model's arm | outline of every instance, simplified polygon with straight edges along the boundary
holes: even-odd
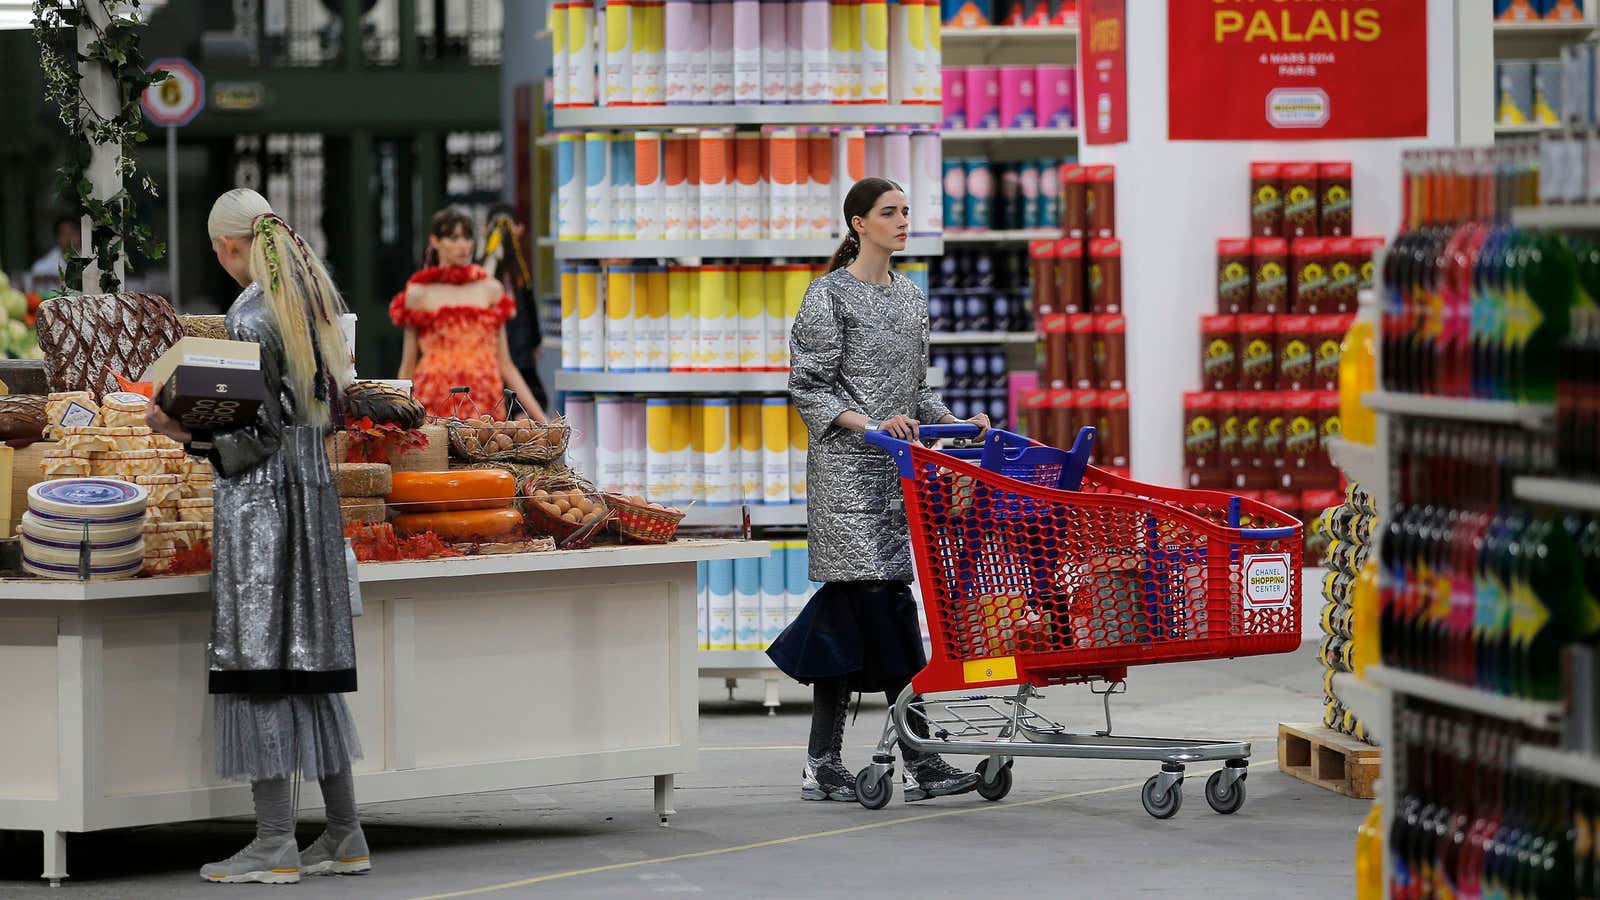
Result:
[[[404,329],[402,356],[397,378],[403,380],[411,380],[414,376],[419,358],[419,352],[416,332],[414,328],[408,327]]]
[[[503,326],[499,331],[499,366],[502,380],[514,393],[519,403],[530,418],[536,422],[543,424],[547,421],[546,413],[534,397],[532,392],[510,354],[507,332]]]

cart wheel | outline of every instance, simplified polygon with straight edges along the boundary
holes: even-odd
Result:
[[[857,800],[865,809],[878,810],[884,808],[891,798],[893,789],[893,769],[880,772],[877,766],[869,765],[859,771],[857,778]]]
[[[1223,771],[1216,771],[1209,777],[1205,786],[1205,795],[1208,803],[1215,812],[1225,815],[1230,815],[1236,812],[1243,806],[1246,796],[1244,781],[1242,777],[1229,786],[1223,786]]]
[[[979,779],[976,789],[980,796],[989,801],[1000,801],[1008,795],[1013,785],[1013,778],[1010,764],[1001,766],[997,774],[991,777],[992,759],[986,758],[978,764],[976,769]]]
[[[1182,805],[1182,781],[1181,777],[1163,796],[1159,795],[1159,776],[1151,776],[1145,783],[1141,793],[1141,801],[1147,813],[1156,819],[1167,819],[1176,814]]]

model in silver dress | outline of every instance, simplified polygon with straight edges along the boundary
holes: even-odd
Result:
[[[802,776],[802,798],[816,800],[855,800],[854,779],[840,757],[849,692],[884,691],[891,703],[926,662],[915,605],[908,586],[912,576],[908,529],[897,470],[890,458],[861,439],[865,430],[881,428],[905,439],[914,439],[916,425],[956,422],[950,411],[926,383],[929,326],[926,299],[911,281],[889,270],[890,254],[904,247],[907,224],[905,198],[898,184],[870,177],[857,182],[845,200],[845,222],[849,235],[832,262],[830,272],[809,286],[791,334],[790,396],[810,432],[807,499],[810,577],[824,585],[767,652],[778,667],[799,681],[813,685],[815,704],[806,764]],[[936,755],[919,755],[901,746],[906,761],[904,790],[909,800],[962,793],[976,786],[976,776],[954,769]],[[973,422],[987,428],[987,417],[977,416]]]
[[[209,223],[213,247],[225,269],[244,287],[225,319],[230,339],[259,343],[265,398],[253,423],[235,430],[192,434],[153,406],[149,424],[210,461],[215,472],[212,588],[213,619],[208,651],[209,685],[213,697],[217,775],[251,782],[256,810],[256,839],[230,859],[202,867],[201,878],[214,883],[293,883],[303,874],[358,874],[371,870],[369,855],[355,808],[352,763],[362,752],[345,694],[357,689],[351,607],[338,496],[324,444],[332,423],[342,418],[342,396],[352,377],[349,353],[337,320],[343,304],[317,257],[254,191],[235,190],[216,201]],[[327,831],[302,853],[294,840],[293,780],[301,776],[318,780],[327,808]]]

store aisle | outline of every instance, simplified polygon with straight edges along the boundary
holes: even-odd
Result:
[[[772,719],[760,714],[758,684],[748,685],[732,706],[718,682],[702,682],[703,772],[681,779],[673,828],[655,827],[646,780],[368,806],[363,810],[378,869],[372,878],[306,881],[281,893],[298,897],[419,897],[505,886],[473,897],[564,896],[636,898],[654,894],[744,898],[832,898],[872,890],[927,897],[993,895],[1116,897],[1181,889],[1182,896],[1352,896],[1354,831],[1369,807],[1280,775],[1274,765],[1276,723],[1313,720],[1320,714],[1313,643],[1291,655],[1138,670],[1117,720],[1118,731],[1251,738],[1256,753],[1245,810],[1231,818],[1216,816],[1203,802],[1201,769],[1191,770],[1183,809],[1169,822],[1153,821],[1140,808],[1136,786],[1155,770],[1150,764],[1019,760],[1011,798],[993,805],[971,795],[868,812],[855,804],[800,802],[797,781],[808,710],[801,689],[786,690],[783,713]],[[193,873],[200,863],[235,850],[250,825],[232,820],[101,833],[73,839],[74,877],[67,887],[77,898],[218,896],[227,890],[200,883]],[[0,855],[0,896],[46,895],[47,890],[32,880],[38,846],[30,839]],[[861,766],[882,722],[882,703],[865,706],[846,737],[846,763]],[[1100,713],[1082,689],[1051,692],[1046,708],[1085,725]],[[301,827],[303,843],[316,836],[319,822]]]

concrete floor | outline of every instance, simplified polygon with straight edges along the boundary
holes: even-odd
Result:
[[[281,897],[562,896],[636,898],[659,893],[739,898],[826,898],[878,894],[936,897],[997,896],[1351,897],[1354,832],[1369,806],[1280,775],[1274,765],[1276,723],[1320,719],[1320,678],[1312,643],[1295,655],[1136,669],[1129,694],[1114,705],[1119,732],[1250,738],[1255,754],[1244,810],[1231,818],[1214,815],[1203,799],[1204,768],[1190,769],[1183,809],[1170,821],[1153,820],[1141,810],[1137,787],[1158,767],[1145,763],[1018,760],[1015,789],[1003,803],[986,803],[975,794],[908,805],[898,795],[888,808],[872,813],[854,804],[800,802],[797,785],[809,710],[804,689],[788,686],[780,715],[770,718],[761,712],[759,683],[743,684],[733,705],[718,682],[702,682],[702,772],[679,777],[678,815],[669,829],[655,825],[648,780],[376,805],[362,808],[377,870],[364,878],[307,879]],[[226,857],[250,839],[249,822],[229,820],[73,836],[68,851],[73,877],[59,893],[37,883],[39,840],[14,836],[0,845],[0,897],[214,897],[231,889],[199,883],[195,869],[205,861]],[[1078,687],[1048,693],[1045,710],[1087,730],[1097,727],[1098,704]],[[867,706],[847,735],[846,763],[861,766],[882,722],[882,703]],[[321,822],[309,818],[301,828],[302,845],[319,834]],[[234,893],[264,892],[252,885]]]

